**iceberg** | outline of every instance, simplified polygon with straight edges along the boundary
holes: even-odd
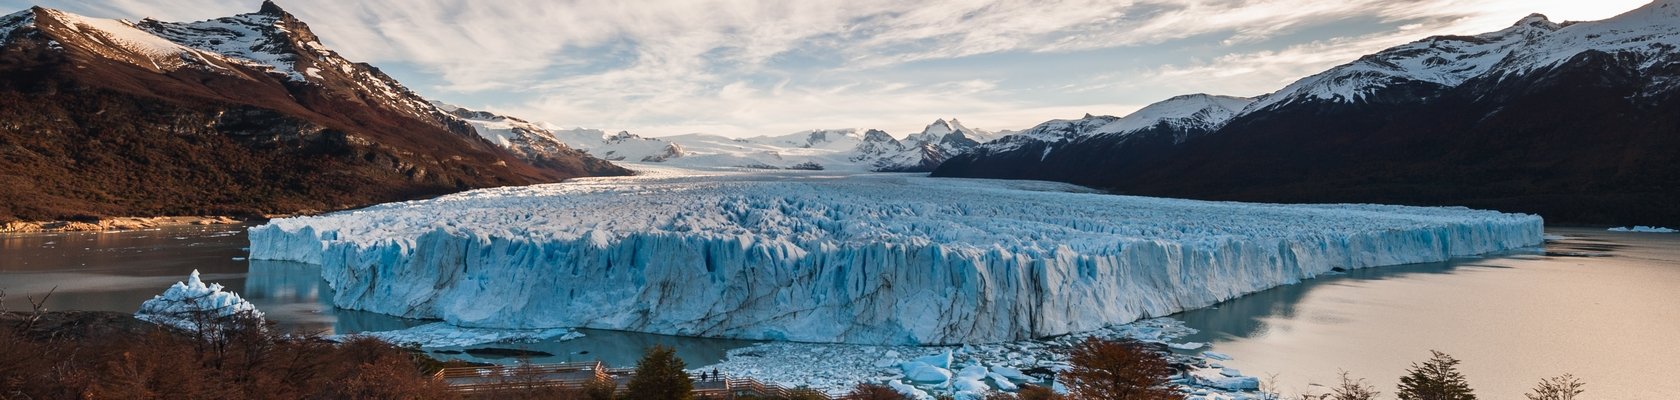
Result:
[[[331,214],[276,219],[250,230],[251,258],[319,264],[338,307],[412,318],[437,319],[459,327],[511,329],[592,328],[691,336],[862,344],[916,344],[994,343],[1080,332],[1206,306],[1257,291],[1344,269],[1431,262],[1541,244],[1543,222],[1538,216],[1456,208],[1349,204],[1293,205],[1198,201],[1101,194],[1084,187],[1050,182],[931,178],[913,175],[790,171],[747,173],[650,170],[634,177],[578,179],[558,184],[486,189]]]
[[[261,319],[265,316],[252,304],[233,292],[225,291],[223,285],[216,283],[205,284],[201,279],[199,271],[193,270],[185,282],[176,282],[163,293],[143,302],[135,317],[141,320],[189,331],[199,331],[202,327],[213,334],[221,333],[222,324],[233,318],[250,318]],[[200,327],[200,324],[215,325]]]

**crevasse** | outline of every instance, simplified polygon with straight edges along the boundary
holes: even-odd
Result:
[[[1360,205],[1284,205],[1194,201],[1083,193],[1080,187],[1040,182],[937,179],[888,174],[838,176],[808,173],[693,175],[658,173],[642,177],[581,180],[562,184],[493,189],[320,216],[280,219],[250,231],[252,258],[319,263],[338,306],[414,318],[434,318],[465,327],[510,328],[582,327],[712,337],[882,344],[944,344],[994,342],[1071,333],[1206,306],[1249,293],[1310,278],[1331,270],[1426,262],[1536,245],[1542,241],[1542,220],[1536,216],[1464,209]]]

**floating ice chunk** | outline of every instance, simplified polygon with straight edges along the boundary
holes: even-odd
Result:
[[[950,369],[954,354],[948,350],[947,351],[937,354],[914,359],[913,361],[925,363],[936,367]]]
[[[992,368],[993,372],[1006,378],[1017,381],[1030,382],[1034,382],[1038,379],[1024,373],[1020,370],[1015,368],[1001,366]]]
[[[894,380],[895,381],[888,381],[887,385],[891,388],[900,393],[913,399],[924,399],[931,398],[928,393],[911,385]]]
[[[1199,349],[1207,345],[1206,343],[1196,342],[1189,342],[1185,343],[1169,343],[1168,346],[1175,349],[1186,350],[1194,350]]]
[[[1229,376],[1225,374],[1223,369],[1215,369],[1209,368],[1194,371],[1190,374],[1197,385],[1231,391],[1250,391],[1259,389],[1260,383],[1259,378],[1247,376]]]
[[[953,377],[951,371],[919,361],[912,361],[903,364],[901,367],[904,373],[905,377],[913,382],[925,384],[942,384],[950,380]]]
[[[987,375],[988,378],[993,381],[995,386],[1000,390],[1012,392],[1018,390],[1018,386],[1013,383],[1010,378],[996,372],[992,372]]]
[[[200,330],[200,323],[220,323],[236,317],[263,318],[263,314],[252,304],[233,292],[224,291],[224,286],[216,283],[205,284],[201,279],[199,271],[193,270],[186,282],[178,282],[169,287],[164,293],[144,302],[135,314],[137,319],[190,331]]]
[[[1212,351],[1204,351],[1202,354],[1203,357],[1210,359],[1218,360],[1223,361],[1228,361],[1232,360],[1232,357],[1223,353],[1216,352]]]
[[[393,331],[365,332],[346,335],[338,335],[338,337],[365,336],[377,338],[391,343],[402,344],[414,344],[424,348],[453,347],[462,347],[488,343],[509,342],[530,342],[549,339],[569,340],[585,336],[580,332],[565,328],[541,329],[498,329],[457,327],[446,323],[439,322]]]
[[[965,377],[956,379],[952,383],[952,389],[960,394],[973,395],[982,395],[990,390],[989,386],[980,380],[972,377]]]
[[[1635,226],[1631,227],[1619,227],[1609,228],[1608,231],[1617,232],[1627,232],[1650,233],[1673,233],[1680,232],[1679,230],[1664,227],[1642,226]]]

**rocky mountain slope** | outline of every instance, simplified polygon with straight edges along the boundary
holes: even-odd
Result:
[[[1130,194],[1229,200],[1285,202],[1369,202],[1432,205],[1458,205],[1542,214],[1552,222],[1618,224],[1641,223],[1680,224],[1680,206],[1669,200],[1680,196],[1680,65],[1680,1],[1661,0],[1611,19],[1591,22],[1555,23],[1535,14],[1506,29],[1481,35],[1432,37],[1383,51],[1301,80],[1243,106],[1221,123],[1200,128],[1158,131],[1156,135],[1083,135],[1051,144],[973,153],[944,163],[935,176],[1029,178],[1073,182]],[[1185,133],[1168,141],[1162,133]]]
[[[578,176],[628,173],[604,161],[578,154],[562,154],[539,160],[524,159],[479,137],[469,123],[438,108],[370,65],[350,62],[324,46],[303,22],[267,1],[259,12],[191,23],[99,19],[38,7],[0,17],[0,154],[0,220],[86,218],[115,215],[280,213],[332,209],[436,195],[471,188],[551,182]]]

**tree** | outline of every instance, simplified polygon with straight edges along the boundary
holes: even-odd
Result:
[[[1169,380],[1175,372],[1164,357],[1135,341],[1111,341],[1090,338],[1074,347],[1070,355],[1071,368],[1060,376],[1074,398],[1096,400],[1138,400],[1183,399],[1183,395],[1177,391]]]
[[[1476,399],[1464,376],[1456,367],[1460,361],[1444,353],[1432,350],[1432,358],[1420,364],[1415,363],[1405,376],[1401,378],[1397,395],[1402,400],[1472,400]]]
[[[1330,389],[1331,393],[1324,397],[1328,400],[1375,400],[1380,393],[1374,386],[1368,384],[1363,378],[1357,379],[1351,378],[1347,371],[1340,371],[1340,384]]]
[[[1575,400],[1576,396],[1584,393],[1585,383],[1570,374],[1565,374],[1561,376],[1541,380],[1531,393],[1524,395],[1530,400]]]
[[[855,400],[902,400],[906,398],[903,394],[887,386],[876,384],[864,383],[860,383],[853,388],[844,398]]]
[[[688,400],[692,398],[693,384],[692,379],[686,371],[686,364],[676,356],[673,348],[661,345],[657,345],[645,351],[643,358],[638,362],[634,375],[627,385],[626,398],[642,400]]]

